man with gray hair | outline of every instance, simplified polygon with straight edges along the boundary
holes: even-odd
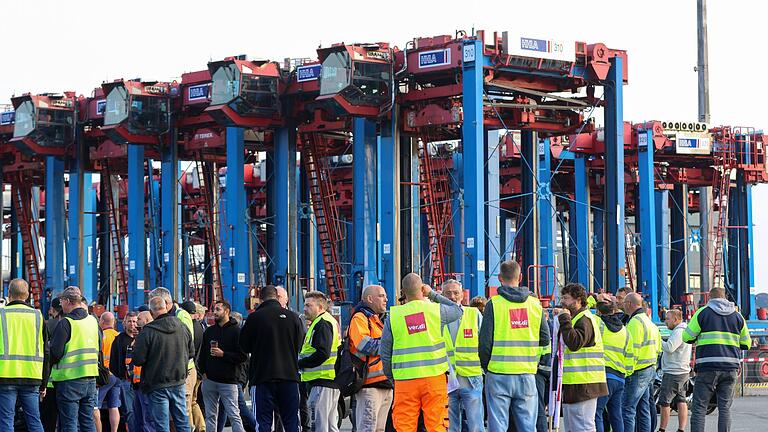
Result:
[[[463,312],[461,320],[450,323],[443,328],[443,335],[445,339],[447,354],[460,386],[448,394],[449,424],[448,432],[460,432],[462,429],[463,411],[466,415],[466,419],[469,432],[479,432],[484,430],[483,399],[483,374],[478,353],[479,337],[479,332],[482,322],[482,317],[477,309],[472,307],[463,308]],[[450,279],[442,284],[443,295],[447,298],[461,307],[461,303],[464,297],[464,291],[461,283],[454,279]]]
[[[50,348],[53,367],[50,379],[55,383],[60,427],[62,432],[79,431],[95,431],[93,410],[96,406],[96,378],[98,374],[98,354],[101,349],[101,333],[98,322],[83,306],[83,298],[79,288],[70,286],[61,293],[60,298],[65,318],[60,321],[53,335]]]
[[[162,298],[166,306],[166,313],[179,319],[189,331],[194,343],[194,333],[195,335],[194,323],[190,314],[185,310],[174,303],[170,292],[167,288],[159,287],[149,292],[150,301],[154,298]],[[187,374],[185,382],[185,401],[188,418],[190,419],[190,428],[194,428],[193,402],[195,391],[197,387],[198,375],[196,368],[194,356],[195,352],[193,349],[193,356],[189,361],[187,365]]]
[[[169,430],[169,417],[173,419],[177,432],[187,432],[191,430],[189,419],[185,406],[185,391],[184,386],[187,375],[187,361],[194,357],[194,346],[191,334],[181,321],[169,313],[167,303],[160,295],[150,298],[149,308],[154,320],[143,328],[136,340],[133,355],[133,364],[141,367],[140,388],[147,398],[151,407],[149,414],[156,431]]]

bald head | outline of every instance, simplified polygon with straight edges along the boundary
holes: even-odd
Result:
[[[361,297],[365,304],[372,309],[375,313],[380,314],[386,312],[387,302],[387,297],[385,289],[379,285],[369,285],[364,288]]]
[[[137,321],[137,325],[140,329],[153,321],[153,318],[150,311],[143,311],[138,314]]]
[[[276,289],[277,299],[280,305],[284,308],[286,308],[289,300],[287,290],[282,286],[278,286],[274,288]]]
[[[643,302],[642,298],[639,294],[635,293],[628,293],[624,299],[623,304],[623,308],[625,313],[630,314],[634,313],[638,309],[642,308]]]
[[[409,273],[402,279],[401,289],[406,298],[407,301],[415,300],[419,300],[423,299],[422,288],[423,282],[421,278],[418,274],[414,273]]]
[[[108,311],[101,314],[99,321],[99,323],[102,330],[110,329],[114,329],[115,323],[115,318],[113,313]]]

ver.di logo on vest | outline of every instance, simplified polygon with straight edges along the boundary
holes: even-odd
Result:
[[[527,309],[509,309],[510,326],[512,329],[525,328],[529,327],[529,322],[528,318]]]
[[[464,329],[464,338],[473,338],[473,329]]]
[[[427,329],[425,318],[423,312],[418,313],[405,316],[405,320],[408,333],[412,334],[426,331]]]

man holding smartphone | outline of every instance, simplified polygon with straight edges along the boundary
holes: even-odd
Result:
[[[205,330],[199,360],[199,369],[204,378],[202,386],[205,408],[206,431],[216,431],[220,402],[223,406],[232,427],[233,432],[244,432],[238,404],[238,398],[239,394],[237,370],[239,365],[247,361],[247,355],[241,350],[239,341],[240,329],[236,321],[230,317],[231,307],[227,301],[217,301],[213,313],[216,325],[210,327]]]

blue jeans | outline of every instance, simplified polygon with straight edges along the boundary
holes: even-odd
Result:
[[[634,373],[626,378],[622,406],[624,421],[624,431],[634,432],[636,420],[637,422],[637,432],[651,432],[651,411],[650,394],[648,391],[655,377],[655,367],[648,367],[640,371]]]
[[[130,432],[155,432],[155,429],[150,418],[150,413],[148,396],[144,392],[139,389],[134,389],[133,421],[130,425]]]
[[[184,382],[180,385],[153,390],[147,393],[148,400],[151,407],[149,414],[155,429],[158,431],[166,431],[170,429],[170,418],[172,418],[177,432],[191,432],[186,407],[186,388]]]
[[[59,414],[59,424],[60,432],[96,432],[93,416],[93,412],[97,402],[96,398],[97,394],[96,386],[96,382],[94,378],[84,378],[71,380],[56,382],[56,397]]]
[[[704,431],[706,411],[713,395],[717,395],[718,415],[718,431],[730,430],[731,424],[730,408],[733,400],[733,389],[738,377],[738,372],[735,370],[722,370],[720,371],[705,371],[697,372],[694,386],[691,417],[691,432],[697,432]]]
[[[0,430],[7,431],[13,431],[16,404],[17,398],[24,412],[28,431],[31,432],[43,432],[43,427],[40,419],[39,402],[39,387],[34,385],[0,385]]]
[[[238,384],[238,405],[243,425],[246,431],[255,431],[257,423],[253,415],[252,409],[248,408],[243,388],[241,384]],[[217,432],[222,432],[225,426],[227,420],[227,416],[220,402],[217,428]]]
[[[624,425],[622,415],[622,406],[624,391],[624,382],[614,379],[608,378],[607,383],[609,394],[598,398],[595,420],[597,432],[605,432],[603,415],[606,408],[608,412],[608,419],[610,423],[612,432],[624,432]]]
[[[535,374],[504,375],[489,372],[486,376],[485,390],[487,403],[488,425],[488,432],[506,432],[510,421],[514,421],[517,431],[535,431],[538,409],[538,397]]]
[[[462,409],[466,413],[467,419],[468,432],[484,432],[483,400],[482,402],[483,387],[483,377],[479,376],[469,377],[457,376],[461,387],[448,395],[449,421],[448,432],[462,432]]]
[[[122,399],[121,404],[124,410],[124,421],[127,426],[132,427],[134,415],[133,410],[134,401],[135,397],[135,393],[133,388],[131,382],[127,380],[121,380],[119,385]]]

